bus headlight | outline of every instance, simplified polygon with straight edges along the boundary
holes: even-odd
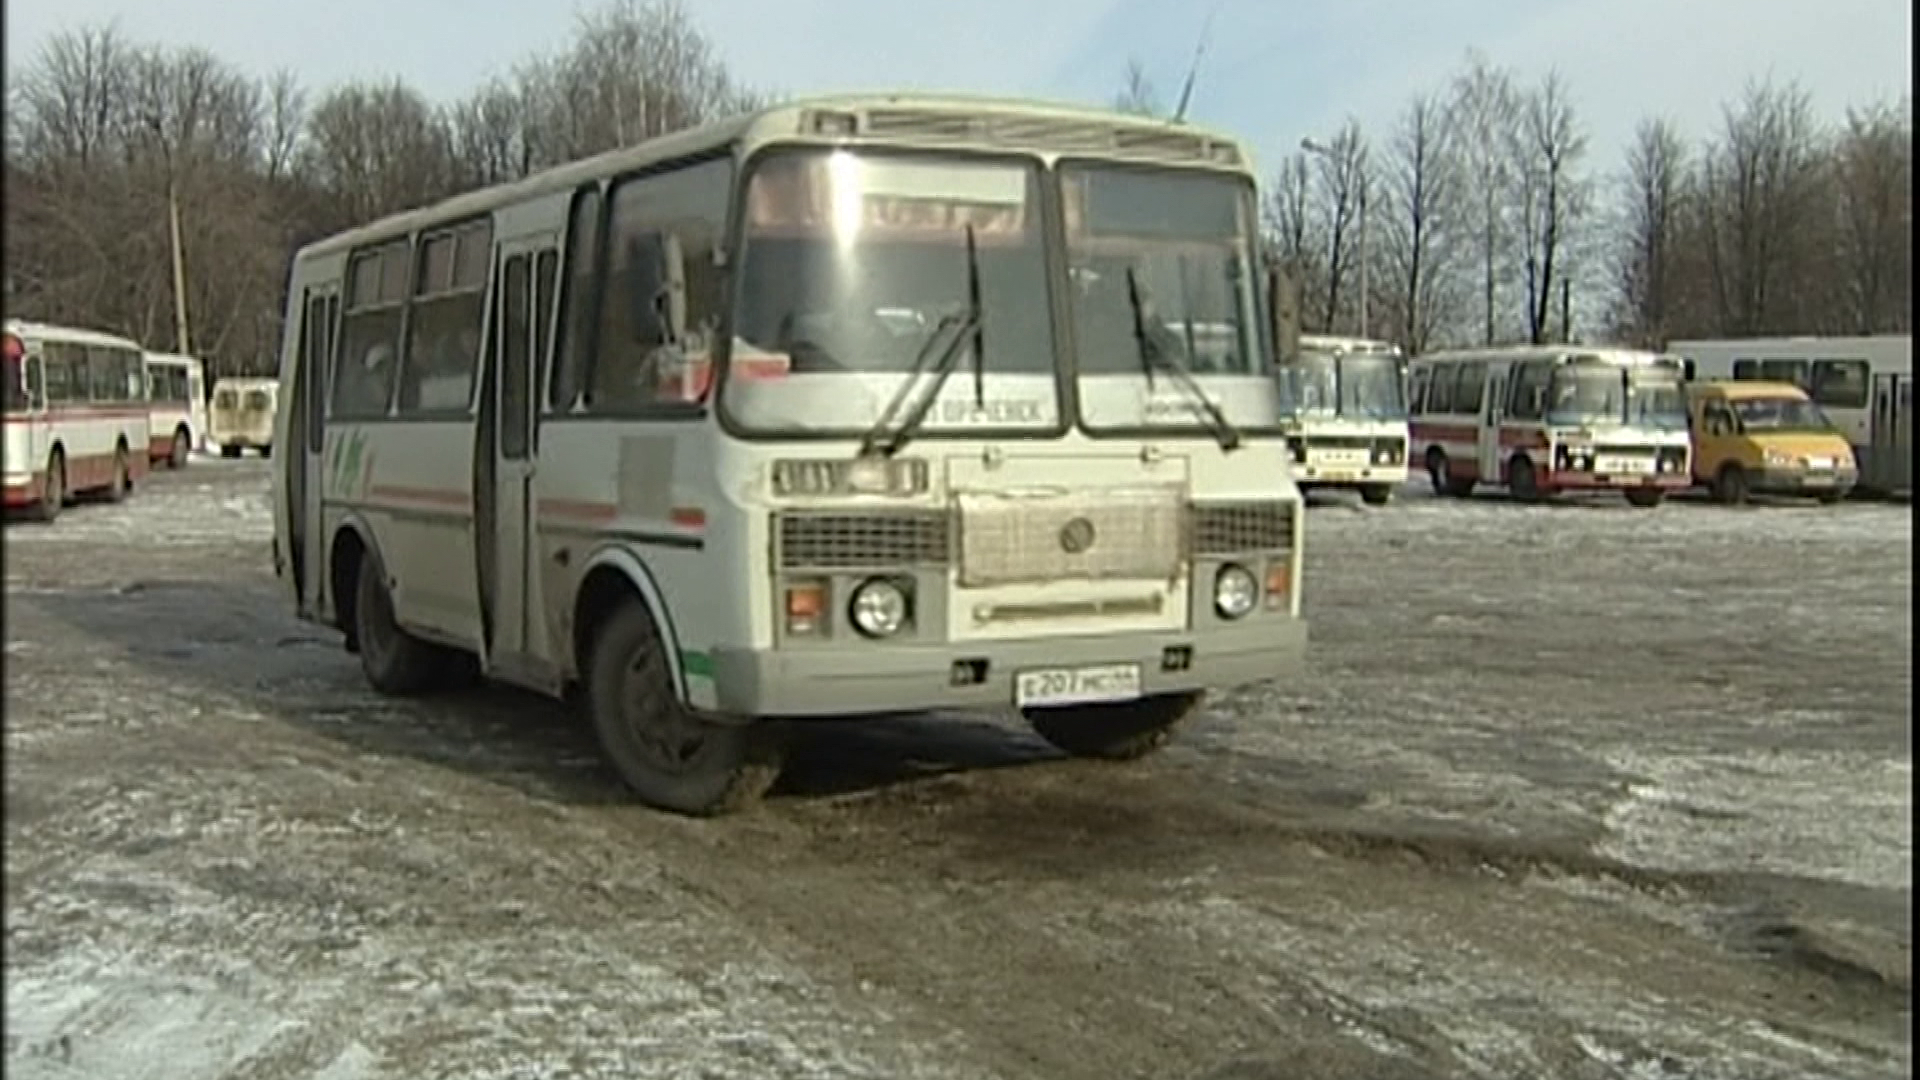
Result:
[[[1235,619],[1243,617],[1253,609],[1258,599],[1258,585],[1251,572],[1236,564],[1230,564],[1222,567],[1216,575],[1214,600],[1217,612],[1224,618]]]
[[[864,635],[873,638],[889,637],[896,633],[906,624],[909,613],[909,603],[906,593],[894,582],[880,578],[873,578],[862,583],[854,592],[850,602],[849,615],[856,629]]]

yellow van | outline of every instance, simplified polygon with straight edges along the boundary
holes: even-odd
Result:
[[[1688,384],[1693,474],[1695,481],[1708,487],[1718,501],[1730,504],[1744,503],[1750,493],[1808,495],[1830,503],[1843,498],[1858,480],[1856,463],[1849,444],[1807,394],[1791,383],[1750,380],[1717,380]]]

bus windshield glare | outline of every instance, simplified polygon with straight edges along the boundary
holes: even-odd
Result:
[[[1372,420],[1404,420],[1407,414],[1398,359],[1389,354],[1355,353],[1337,354],[1310,353],[1281,368],[1287,398],[1297,415]]]
[[[907,385],[909,401],[939,390],[915,432],[922,437],[986,430],[1043,435],[1063,428],[1051,301],[1058,284],[1048,271],[1039,164],[984,157],[805,149],[761,157],[747,181],[730,364],[720,403],[732,421],[762,433],[868,434]],[[1278,421],[1277,387],[1267,374],[1251,239],[1251,194],[1245,182],[1199,173],[1069,164],[1060,173],[1066,211],[1069,306],[1078,353],[1082,418],[1090,429],[1171,428],[1206,438],[1228,427],[1272,429]],[[970,314],[977,273],[979,322],[943,381],[928,358],[945,352],[950,328]]]
[[[973,349],[978,344],[979,395],[971,377],[946,380],[920,434],[970,427],[1051,429],[1059,424],[1059,411],[1036,166],[920,155],[866,154],[835,150],[783,152],[762,160],[748,184],[730,371],[722,404],[739,424],[756,431],[862,434],[878,421],[928,345],[969,308],[973,269],[979,276],[981,325],[967,343],[963,371],[975,368]],[[930,388],[932,374],[922,373],[917,394]]]
[[[1685,428],[1687,421],[1684,393],[1678,373],[1665,368],[1630,369],[1611,364],[1576,362],[1555,367],[1549,389],[1548,423],[1560,425],[1618,424],[1673,430]]]

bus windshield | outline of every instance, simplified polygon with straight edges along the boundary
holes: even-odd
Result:
[[[1807,433],[1825,433],[1834,430],[1830,420],[1818,406],[1809,400],[1785,396],[1776,398],[1760,398],[1732,401],[1732,406],[1744,429],[1749,432]]]
[[[1685,400],[1678,373],[1664,369],[1634,370],[1611,364],[1579,361],[1555,367],[1549,390],[1548,423],[1565,425],[1622,424],[1679,430],[1686,425]]]
[[[876,425],[916,368],[922,369],[914,397],[931,390],[933,362],[954,336],[950,331],[973,307],[972,287],[977,277],[979,327],[965,336],[960,358],[918,430],[921,436],[970,428],[1051,430],[1060,422],[1037,165],[924,154],[873,154],[837,149],[780,152],[760,160],[749,179],[735,305],[732,359],[721,406],[742,426],[756,431],[861,434]]]
[[[1286,385],[1285,395],[1298,415],[1373,420],[1398,420],[1407,418],[1398,359],[1389,354],[1361,353],[1330,354],[1312,353],[1303,355],[1298,362],[1281,367],[1281,376]]]
[[[1252,200],[1245,181],[1199,173],[1082,163],[1061,166],[1072,310],[1082,416],[1088,428],[1206,430],[1211,418],[1195,394],[1204,393],[1235,428],[1272,429],[1280,421],[1280,388],[1271,375],[1251,244]],[[1179,378],[1169,365],[1183,369],[1192,379]]]

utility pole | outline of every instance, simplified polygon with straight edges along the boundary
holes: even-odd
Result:
[[[1561,283],[1561,305],[1562,343],[1568,343],[1572,342],[1571,326],[1570,279],[1563,276]]]
[[[167,189],[168,211],[171,254],[172,278],[175,306],[176,351],[182,355],[191,355],[189,327],[177,186],[170,167]]]

